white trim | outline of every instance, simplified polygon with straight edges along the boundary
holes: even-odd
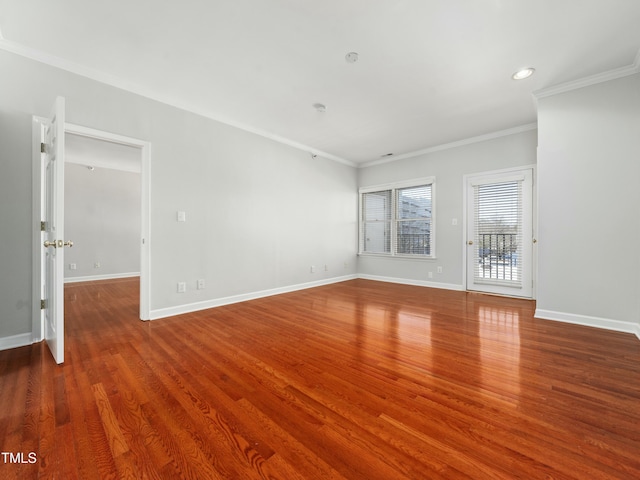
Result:
[[[613,80],[640,73],[640,50],[639,50],[632,64],[600,73],[576,80],[566,82],[532,92],[532,94],[536,100],[542,98],[558,94],[567,92],[581,88]]]
[[[34,60],[41,63],[67,71],[144,97],[239,129],[309,153],[353,167],[357,167],[357,164],[348,160],[280,136],[275,134],[234,120],[220,114],[203,109],[200,105],[193,105],[159,92],[110,74],[105,73],[47,53],[0,38],[0,49]]]
[[[593,327],[602,329],[635,334],[640,340],[640,325],[631,322],[592,316],[553,311],[541,309],[536,309],[534,315],[535,318]]]
[[[359,164],[357,168],[365,168],[378,165],[415,157],[436,152],[482,142],[502,137],[537,129],[537,122],[527,124],[507,129],[489,133],[464,139],[423,149],[391,157],[364,162]]]
[[[369,280],[407,285],[433,288],[457,291],[464,291],[464,287],[462,285],[418,280],[394,277],[390,277],[365,274],[359,274],[357,278]]]
[[[355,274],[323,280],[293,285],[231,296],[199,302],[154,310],[150,311],[150,320],[154,320],[177,315],[184,314],[217,307],[271,296],[337,283],[358,278]]]
[[[26,346],[30,345],[38,341],[32,338],[32,333],[31,332],[5,337],[0,337],[0,351],[15,348]]]
[[[108,280],[125,278],[129,278],[140,277],[140,272],[132,272],[128,273],[113,274],[97,275],[77,277],[68,277],[64,279],[64,284],[71,283],[75,283],[93,281]]]
[[[151,228],[150,224],[151,188],[151,146],[150,142],[122,135],[73,124],[65,122],[65,132],[72,134],[94,139],[107,141],[141,149],[141,222],[140,281],[140,311],[139,315],[141,320],[150,320],[151,279]]]

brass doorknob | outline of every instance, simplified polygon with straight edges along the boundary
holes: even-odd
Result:
[[[473,245],[473,241],[471,240],[469,240],[468,243],[468,245]]]
[[[43,244],[45,248],[52,247],[56,248],[71,247],[73,246],[73,241],[68,241],[58,240],[50,241],[46,240]]]

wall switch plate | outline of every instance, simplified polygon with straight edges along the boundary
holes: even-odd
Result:
[[[71,263],[69,266],[70,270],[75,270],[77,269],[77,265],[75,263]]]
[[[457,218],[453,218],[452,221],[452,225],[458,225],[458,220]]]
[[[315,266],[311,266],[310,269],[310,273],[314,273],[316,272],[316,268]]]
[[[198,279],[197,284],[197,289],[199,289],[200,290],[205,288],[205,280],[203,279]]]
[[[180,293],[185,293],[186,291],[186,282],[178,282],[177,287],[177,292]]]
[[[437,273],[441,274],[442,272],[443,274],[443,268],[442,266],[438,266],[437,269]]]
[[[433,278],[433,272],[429,271],[428,274],[428,278],[431,279]]]
[[[94,264],[94,268],[96,268],[96,269],[101,267],[101,266],[100,262],[95,262]]]
[[[182,211],[178,211],[177,214],[177,221],[180,222],[186,222],[186,212]]]

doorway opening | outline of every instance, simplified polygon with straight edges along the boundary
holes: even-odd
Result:
[[[139,316],[141,320],[149,320],[150,282],[149,268],[150,258],[149,243],[150,229],[149,216],[150,212],[149,183],[150,143],[136,139],[67,123],[65,128],[65,162],[73,176],[79,172],[91,173],[95,182],[97,176],[110,183],[110,188],[103,189],[103,198],[93,192],[93,200],[104,207],[110,196],[114,197],[120,195],[117,206],[113,205],[105,208],[94,221],[102,222],[102,226],[97,231],[105,231],[110,227],[117,230],[117,235],[107,235],[104,239],[98,237],[95,228],[92,233],[85,228],[81,228],[90,245],[84,252],[83,269],[78,276],[78,262],[74,274],[65,277],[65,282],[69,279],[79,280],[84,276],[86,281],[133,276],[138,272],[140,277]],[[123,196],[128,196],[132,202],[131,209],[135,214],[124,213]],[[65,272],[73,272],[69,266],[75,262],[65,261]],[[132,182],[137,180],[139,188],[134,192]],[[128,182],[129,188],[118,184],[118,180]],[[126,224],[126,231],[115,226],[119,223]],[[137,258],[138,271],[131,270]],[[105,263],[101,258],[110,258],[110,264]],[[117,251],[126,244],[127,251]],[[70,206],[65,205],[65,211],[71,212]],[[77,219],[79,213],[77,207],[74,213]],[[133,240],[137,245],[136,249],[132,244]],[[65,198],[68,192],[65,185]],[[127,215],[125,223],[123,215]]]
[[[70,283],[140,277],[141,199],[141,148],[65,132],[64,226],[65,236],[74,241],[74,247],[65,250],[64,280],[65,288]]]

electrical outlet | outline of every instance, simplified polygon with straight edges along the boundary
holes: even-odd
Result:
[[[442,272],[443,274],[443,268],[442,266],[438,266],[437,269],[437,273],[441,274]]]
[[[100,262],[95,262],[94,264],[94,268],[96,268],[96,269],[101,267],[101,266]]]
[[[204,289],[205,287],[205,280],[203,279],[199,279],[197,282],[197,289],[200,290]]]
[[[177,292],[180,293],[185,293],[186,291],[186,282],[178,282],[177,285]]]
[[[316,271],[316,266],[312,265],[310,268],[310,273],[315,273]]]
[[[428,278],[431,279],[433,278],[433,273],[434,272],[430,271],[428,273]]]
[[[77,269],[77,265],[75,263],[71,263],[69,266],[70,270],[75,270]]]

